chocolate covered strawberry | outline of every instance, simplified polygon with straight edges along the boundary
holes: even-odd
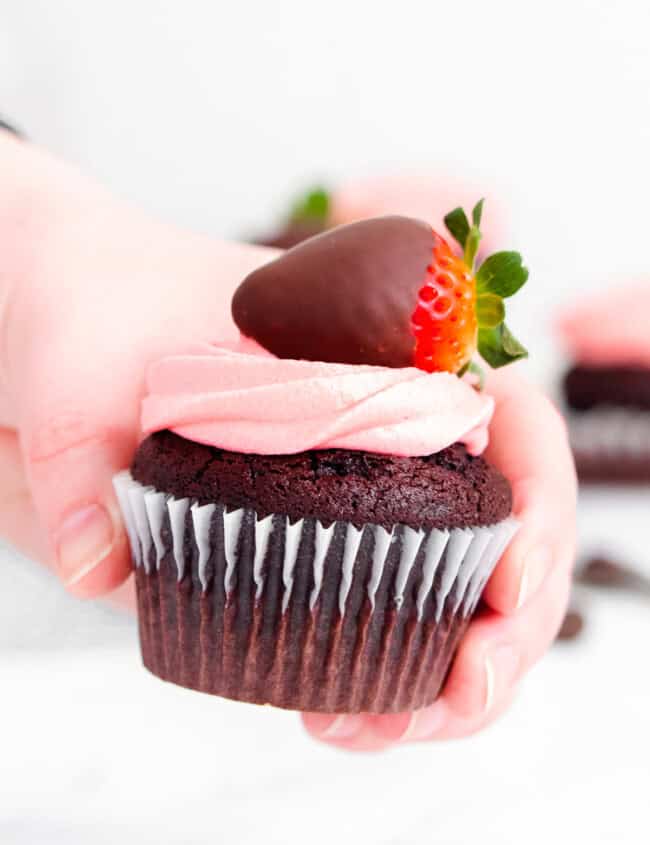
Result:
[[[471,224],[462,209],[456,209],[445,218],[446,225],[463,250],[462,257],[455,254],[446,241],[426,223],[406,217],[383,217],[338,227],[306,241],[249,275],[234,294],[232,314],[240,330],[279,357],[395,367],[416,366],[428,371],[465,372],[477,350],[490,365],[498,367],[524,356],[526,352],[505,327],[503,299],[515,293],[529,276],[517,252],[499,252],[486,259],[475,272],[474,265],[479,242],[482,201],[473,210]]]

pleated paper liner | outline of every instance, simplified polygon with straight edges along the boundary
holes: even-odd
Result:
[[[157,676],[186,687],[239,700],[296,709],[329,712],[400,712],[431,704],[441,690],[459,642],[475,610],[486,581],[518,526],[512,518],[489,527],[424,531],[397,524],[391,531],[369,523],[361,528],[340,521],[327,526],[312,518],[292,523],[282,514],[259,518],[251,508],[230,511],[218,504],[200,505],[139,485],[126,471],[116,477],[115,484],[131,543],[136,570],[140,639],[144,664]]]
[[[609,482],[650,483],[650,412],[628,408],[603,407],[582,412],[571,412],[568,417],[569,435],[579,477],[582,482]]]

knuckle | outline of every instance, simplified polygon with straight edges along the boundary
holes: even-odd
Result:
[[[565,419],[556,405],[549,397],[544,394],[539,394],[540,414],[544,414],[545,423],[552,434],[557,435],[559,439],[568,440],[568,431]]]
[[[48,461],[61,455],[87,445],[102,442],[107,439],[107,432],[100,427],[84,413],[71,410],[65,410],[53,414],[35,428],[28,440],[26,451],[28,459],[31,463],[37,464]]]

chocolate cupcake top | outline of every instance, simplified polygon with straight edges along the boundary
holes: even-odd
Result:
[[[469,455],[462,445],[457,444],[422,458],[404,458],[365,452],[326,449],[299,453],[289,456],[245,454],[197,444],[166,430],[148,437],[138,449],[131,471],[136,480],[181,499],[188,498],[201,504],[221,501],[228,509],[251,508],[261,517],[280,512],[293,521],[303,518],[318,518],[326,524],[341,520],[360,526],[368,523],[382,526],[389,531],[395,523],[425,529],[492,525],[508,517],[511,510],[511,492],[507,480],[483,459]]]

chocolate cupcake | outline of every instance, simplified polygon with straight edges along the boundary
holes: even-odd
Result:
[[[331,224],[331,201],[329,192],[321,186],[312,188],[294,201],[289,214],[278,229],[270,234],[255,238],[253,242],[260,245],[281,249],[289,249],[329,228]]]
[[[581,304],[564,315],[560,323],[560,330],[573,362],[562,381],[572,447],[579,477],[582,482],[650,482],[650,284],[612,290]]]
[[[287,250],[330,228],[380,216],[395,215],[421,218],[436,228],[442,225],[444,214],[454,200],[474,194],[474,190],[469,183],[451,179],[447,173],[418,172],[407,171],[389,173],[378,176],[343,182],[329,187],[315,186],[298,196],[276,230],[255,239],[258,244]],[[490,201],[491,211],[489,225],[482,235],[481,248],[485,253],[502,238],[506,226],[498,205],[491,196]]]
[[[508,481],[482,458],[494,400],[450,372],[429,372],[413,366],[414,359],[434,365],[435,347],[402,318],[416,273],[421,277],[411,312],[436,299],[418,298],[424,286],[448,296],[471,287],[477,334],[486,330],[477,300],[494,290],[476,295],[471,252],[463,268],[432,228],[416,221],[393,218],[346,227],[307,242],[244,280],[233,301],[233,315],[244,336],[239,346],[203,346],[152,365],[142,412],[145,437],[130,468],[114,480],[134,552],[142,660],[155,675],[183,686],[244,701],[323,712],[396,712],[426,706],[439,695],[459,643],[479,602],[483,587],[516,529]],[[500,321],[481,341],[486,355],[506,360],[523,354]],[[372,332],[384,331],[383,342],[368,343],[368,325],[359,321],[355,340],[353,325],[332,305],[338,297],[356,314],[373,313]],[[459,349],[442,333],[439,358],[466,366],[474,349]],[[391,318],[382,329],[381,314],[388,315],[384,274],[392,275]],[[306,332],[286,339],[299,312]],[[459,299],[453,315],[469,320],[464,299]],[[410,333],[411,362],[403,360],[408,344],[402,332]],[[448,308],[438,322],[441,330],[452,315]],[[261,293],[275,295],[271,309]],[[302,295],[294,288],[298,277],[304,284]]]

